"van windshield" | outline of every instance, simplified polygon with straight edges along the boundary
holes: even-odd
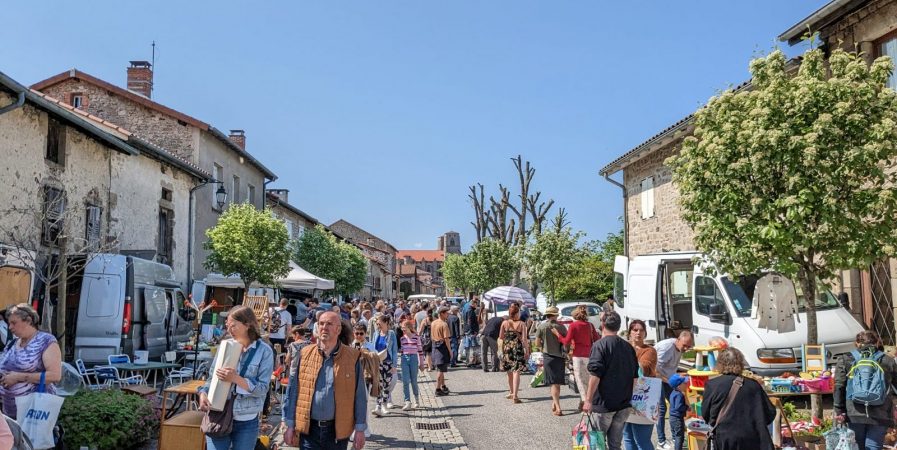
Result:
[[[729,277],[722,277],[723,286],[727,293],[739,317],[747,317],[751,315],[752,301],[755,288],[758,281],[762,275],[750,275],[748,276],[738,276],[735,281],[730,280]],[[815,304],[816,310],[826,310],[836,308],[840,306],[837,299],[826,289],[821,292],[818,292]],[[796,294],[799,307],[799,312],[806,312],[806,302],[799,284],[795,283]]]

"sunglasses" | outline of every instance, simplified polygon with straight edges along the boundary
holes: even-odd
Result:
[[[363,332],[355,332],[354,335],[358,336],[362,336],[366,334]]]

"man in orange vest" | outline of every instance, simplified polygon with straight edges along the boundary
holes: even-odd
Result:
[[[338,313],[329,311],[323,313],[317,322],[317,345],[309,345],[301,350],[298,371],[291,379],[283,412],[283,420],[285,424],[284,443],[291,446],[296,445],[297,437],[300,449],[347,450],[349,437],[354,434],[354,449],[360,449],[364,447],[367,415],[367,408],[364,378],[358,351],[339,342],[341,319]]]

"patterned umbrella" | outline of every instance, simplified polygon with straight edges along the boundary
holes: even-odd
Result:
[[[519,302],[528,307],[537,308],[536,299],[527,291],[523,289],[511,286],[501,286],[491,290],[484,294],[484,299],[494,302],[496,304],[506,305],[515,302]]]

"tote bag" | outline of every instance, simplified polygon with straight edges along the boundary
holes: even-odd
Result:
[[[16,398],[17,416],[17,421],[23,431],[30,440],[35,449],[45,449],[54,448],[56,444],[53,435],[53,430],[58,418],[64,399],[56,395],[45,393],[45,372],[41,372],[39,384],[36,391],[30,394]]]
[[[659,406],[662,394],[662,380],[658,378],[646,377],[640,376],[633,386],[633,393],[631,401],[632,408],[627,423],[646,425],[652,425],[657,422],[659,415]]]

